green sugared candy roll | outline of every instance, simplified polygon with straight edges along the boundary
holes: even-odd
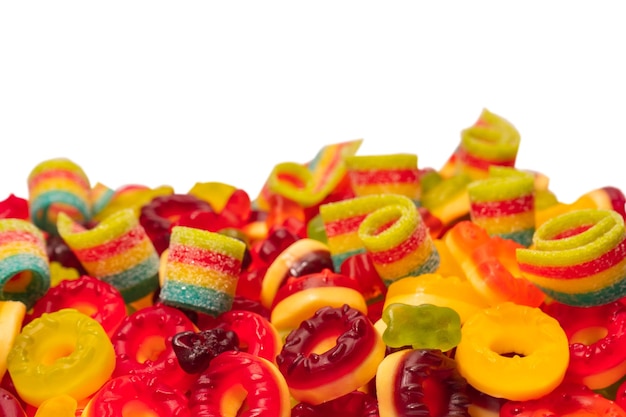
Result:
[[[167,255],[162,288],[160,294],[160,298],[163,303],[176,307],[193,310],[215,316],[219,315],[231,309],[241,268],[241,264],[246,246],[241,240],[221,234],[184,226],[175,226],[172,230],[169,249]]]
[[[470,203],[470,215],[473,222],[485,229],[490,236],[497,236],[515,241],[526,247],[530,246],[535,229],[534,192],[534,179],[532,174],[511,168],[491,166],[489,170],[489,178],[474,181],[467,186]]]
[[[584,209],[564,213],[545,222],[535,232],[532,249],[518,249],[516,255],[520,270],[525,278],[532,282],[551,298],[565,304],[582,307],[602,305],[618,300],[626,295],[626,232],[623,218],[614,210]]]

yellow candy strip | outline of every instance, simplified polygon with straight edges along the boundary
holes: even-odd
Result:
[[[346,174],[345,158],[354,155],[362,143],[361,139],[324,146],[308,164],[301,164],[289,162],[280,163],[275,166],[261,192],[254,202],[260,209],[269,210],[269,201],[272,194],[280,195],[299,204],[304,207],[311,207],[323,201],[338,185]]]

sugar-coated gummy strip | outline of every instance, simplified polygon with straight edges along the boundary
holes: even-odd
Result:
[[[46,250],[45,239],[42,232],[34,225],[26,220],[9,218],[11,219],[0,219],[0,300],[14,300],[23,302],[29,308],[50,288],[50,268]]]
[[[535,229],[534,194],[534,177],[529,173],[506,167],[490,166],[488,178],[474,181],[467,186],[470,203],[470,216],[473,222],[484,228],[489,235],[504,237],[515,241],[526,247],[530,246]]]
[[[108,282],[118,289],[126,302],[136,301],[154,291],[158,286],[158,277],[159,257],[149,238],[140,224],[137,217],[132,209],[124,209],[113,213],[91,229],[85,229],[63,213],[58,216],[57,225],[59,233],[90,275]]]
[[[579,306],[589,306],[605,304],[626,296],[626,275],[624,271],[626,264],[624,256],[626,233],[623,219],[617,212],[610,210],[587,209],[569,212],[556,217],[541,225],[535,233],[533,249],[518,249],[516,256],[521,271],[524,276],[539,287],[548,295],[556,300],[567,304]]]
[[[274,168],[255,202],[257,206],[263,209],[269,208],[269,200],[272,194],[277,194],[296,202],[306,208],[318,204],[334,190],[345,176],[346,170],[344,159],[355,154],[363,141],[359,139],[325,146],[316,155],[308,164],[301,164],[290,162],[279,163]]]
[[[92,214],[91,199],[91,187],[88,177],[80,166],[67,158],[56,158],[41,162],[31,170],[27,180],[29,193],[29,204],[31,219],[40,228],[50,233],[56,233],[56,219],[59,212],[64,212],[72,217],[75,221],[83,223],[90,220]]]
[[[229,310],[232,305],[245,248],[245,243],[237,239],[221,234],[183,226],[175,226],[172,230],[170,245],[165,262],[163,282],[160,294],[161,300],[166,304],[198,311],[216,316]]]
[[[347,175],[356,196],[387,193],[403,195],[418,203],[420,194],[419,172],[417,166],[417,154],[390,154],[388,155],[371,155],[367,156],[355,155],[346,158]]]

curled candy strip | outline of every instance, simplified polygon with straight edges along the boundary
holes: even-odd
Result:
[[[47,255],[45,239],[42,232],[34,225],[26,220],[11,218],[0,219],[0,300],[9,300],[22,301],[29,309],[50,288],[50,268]]]
[[[164,268],[164,278],[160,296],[163,303],[175,306],[198,311],[215,316],[230,310],[232,306],[246,245],[240,240],[221,234],[199,229],[182,226],[176,226],[173,228]]]
[[[510,239],[526,247],[530,246],[535,229],[534,196],[534,177],[530,174],[510,168],[492,166],[489,170],[489,178],[475,181],[468,185],[468,193],[470,201],[470,216],[472,221],[485,229],[490,236],[498,236],[506,239]]]
[[[544,223],[536,230],[533,249],[517,249],[517,260],[522,274],[551,298],[565,304],[584,307],[606,304],[618,300],[626,295],[626,236],[623,218],[613,210],[586,209],[564,213]]]
[[[387,355],[380,364],[377,371],[376,386],[380,415],[387,417],[398,417],[410,415],[419,415],[430,416],[439,415],[468,417],[469,398],[466,392],[467,382],[458,372],[455,361],[438,350],[426,349],[404,349]]]
[[[84,224],[91,219],[92,214],[91,201],[91,188],[89,180],[82,168],[71,160],[64,158],[56,158],[41,162],[33,168],[28,177],[28,181],[30,216],[34,224],[46,232],[56,234],[57,220],[58,214],[62,212],[77,222]]]
[[[297,203],[304,207],[311,207],[322,202],[330,193],[334,191],[346,174],[344,159],[355,154],[363,141],[361,139],[324,146],[308,164],[301,164],[289,162],[276,164],[256,201],[257,206],[262,209],[269,209],[272,195],[279,195]]]
[[[377,272],[387,285],[407,276],[434,272],[439,266],[439,255],[427,229],[413,201],[404,196],[391,194],[358,197],[320,206],[320,213],[324,222],[335,270],[340,270],[342,264],[347,258],[366,251],[371,259]]]
[[[418,156],[414,154],[392,154],[390,155],[376,155],[366,156],[356,155],[345,158],[345,162],[349,181],[356,196],[379,194],[394,194],[403,195],[418,203],[420,194],[419,172],[417,166]]]
[[[103,280],[118,289],[126,302],[131,302],[141,299],[158,288],[158,276],[159,258],[154,246],[140,224],[136,215],[130,208],[113,213],[92,229],[86,229],[61,212],[58,218],[58,229],[61,236],[76,256],[89,275]]]

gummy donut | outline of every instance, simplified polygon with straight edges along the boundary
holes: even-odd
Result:
[[[409,415],[440,416],[465,416],[469,417],[468,408],[470,402],[466,390],[467,383],[457,370],[455,361],[436,349],[405,349],[388,354],[379,365],[376,375],[376,390],[380,417],[401,417]]]
[[[172,307],[160,304],[156,304],[137,311],[126,317],[117,329],[111,338],[115,351],[116,359],[114,377],[125,375],[148,375],[157,376],[172,386],[185,390],[192,384],[193,377],[185,372],[179,364],[172,346],[172,338],[179,333],[196,330],[195,326],[187,316],[179,310]]]
[[[505,302],[477,313],[470,318],[462,327],[462,338],[456,349],[455,358],[460,374],[475,388],[491,396],[521,401],[539,398],[556,388],[564,379],[569,362],[569,344],[567,336],[557,320],[536,308]]]
[[[551,298],[565,304],[584,307],[607,304],[626,296],[626,238],[626,230],[624,226],[624,220],[620,214],[612,210],[587,209],[569,212],[558,216],[542,224],[535,233],[533,248],[517,250],[516,256],[522,275],[538,287]]]
[[[98,390],[111,376],[115,367],[115,354],[112,344],[101,325],[90,317],[73,309],[64,309],[51,313],[47,313],[27,324],[17,338],[7,360],[8,370],[17,391],[21,398],[29,404],[37,407],[44,401],[50,398],[65,394],[69,395],[79,401],[86,398]]]
[[[74,280],[63,280],[57,286],[53,287],[41,298],[35,304],[32,310],[31,319],[39,317],[43,314],[66,308],[73,308],[86,314],[93,318],[101,324],[110,337],[126,315],[126,306],[120,293],[111,285],[101,280],[85,275]]]
[[[318,310],[313,317],[302,322],[298,328],[289,333],[281,351],[276,359],[279,369],[284,376],[292,396],[300,402],[306,402],[314,405],[340,397],[365,385],[375,376],[377,367],[384,357],[386,347],[380,335],[366,316],[362,312],[345,305],[341,308],[325,307]]]
[[[0,339],[0,382],[5,375],[7,363],[7,357],[14,343],[21,330],[26,312],[26,307],[22,302],[16,301],[0,301],[0,335],[2,335]]]
[[[568,380],[579,382],[594,390],[608,387],[621,379],[626,373],[626,306],[620,300],[605,305],[589,307],[575,307],[556,302],[549,303],[542,309],[548,314],[558,320],[568,337],[570,350],[570,359],[567,376]]]
[[[272,362],[246,352],[236,351],[227,351],[218,355],[211,361],[209,366],[198,378],[191,390],[189,405],[192,416],[228,416],[251,417],[255,416],[274,417],[290,417],[290,401],[289,390],[283,376]]]
[[[9,218],[0,220],[0,300],[10,300],[21,301],[29,308],[50,288],[50,269],[46,249],[45,239],[41,231],[31,223],[25,220]]]
[[[218,318],[219,322],[223,323],[227,328],[233,331],[237,334],[240,344],[240,350],[245,351],[256,356],[262,357],[273,363],[282,346],[282,341],[277,330],[271,322],[259,314],[251,311],[239,310],[231,310],[221,314]]]
[[[186,396],[175,388],[169,385],[167,380],[161,380],[158,376],[140,375],[123,375],[111,379],[92,397],[83,411],[82,417],[107,417],[130,416],[171,417],[191,417]]]
[[[298,403],[291,411],[291,417],[324,417],[341,415],[345,417],[379,417],[378,401],[374,395],[361,391],[353,391],[343,396],[317,405],[313,405],[306,403]]]
[[[330,250],[327,245],[317,240],[306,238],[297,240],[280,253],[269,266],[265,274],[261,283],[261,292],[260,297],[262,305],[269,309],[272,305],[273,299],[281,285],[290,277],[296,277],[319,271],[326,268],[332,269],[333,265]]]

